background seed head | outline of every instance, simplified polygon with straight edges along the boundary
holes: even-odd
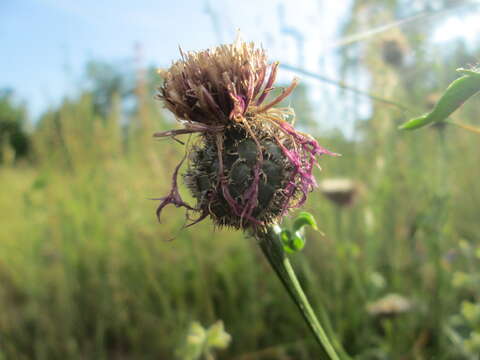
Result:
[[[328,199],[334,203],[339,206],[348,206],[353,204],[358,194],[358,186],[353,180],[346,178],[330,178],[322,181],[319,185],[321,191]]]

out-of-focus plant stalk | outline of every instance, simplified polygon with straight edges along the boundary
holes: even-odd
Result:
[[[461,123],[457,121],[445,121],[446,123],[451,124],[464,129],[471,132],[478,134],[480,134],[480,128],[465,124]]]
[[[447,135],[445,127],[437,127],[438,142],[439,150],[437,157],[437,174],[438,182],[436,185],[436,198],[439,199],[437,216],[435,226],[436,235],[430,244],[431,248],[430,252],[434,256],[432,260],[435,267],[436,289],[432,301],[432,307],[437,315],[436,320],[439,327],[445,323],[446,313],[445,303],[433,300],[440,294],[449,292],[447,276],[442,260],[442,251],[446,237],[445,229],[447,217],[449,197],[448,189],[450,184],[448,167],[449,159],[449,155],[447,141],[446,137]],[[440,342],[445,341],[445,337],[439,337]]]
[[[320,347],[321,355],[318,359],[327,360],[332,360],[349,359],[346,356],[341,358],[328,338],[326,333],[316,316],[300,284],[293,268],[289,260],[284,251],[279,239],[280,228],[276,225],[268,228],[266,232],[259,233],[255,234],[263,253],[272,267],[292,299],[299,309],[302,315],[312,332]]]

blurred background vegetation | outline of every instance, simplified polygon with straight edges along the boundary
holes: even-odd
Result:
[[[197,321],[207,327],[221,319],[232,340],[228,347],[214,355],[221,359],[316,359],[316,344],[254,242],[236,231],[214,230],[208,221],[182,231],[184,212],[174,208],[166,210],[160,225],[155,218],[156,199],[168,192],[171,173],[184,151],[179,143],[154,140],[151,133],[176,127],[175,122],[152,98],[160,81],[153,66],[125,68],[105,61],[92,61],[86,65],[84,88],[43,112],[34,122],[27,115],[28,101],[21,101],[12,89],[0,92],[0,359],[184,359],[188,328]],[[309,130],[326,148],[344,155],[340,158],[322,158],[318,180],[348,178],[353,201],[343,202],[315,191],[304,208],[315,215],[323,234],[310,231],[305,251],[292,258],[313,305],[322,304],[328,312],[320,315],[354,359],[477,359],[480,352],[480,188],[477,181],[480,155],[478,135],[440,124],[412,133],[400,133],[396,128],[409,117],[428,111],[441,93],[456,76],[454,69],[478,63],[480,48],[460,37],[446,46],[431,41],[435,22],[448,17],[480,16],[470,1],[354,0],[339,34],[345,41],[336,49],[339,72],[337,93],[325,92],[325,102],[312,103],[308,85],[301,86],[289,102],[296,110],[298,127]],[[479,126],[478,99],[474,99],[453,116],[463,122]],[[309,73],[299,64],[288,69],[331,88],[320,73]],[[340,114],[353,121],[352,131],[345,131]],[[406,24],[381,28],[400,19],[410,19]],[[322,187],[323,192],[335,191],[335,181]]]

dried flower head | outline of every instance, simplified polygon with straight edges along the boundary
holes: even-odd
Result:
[[[176,116],[185,128],[154,134],[158,137],[173,137],[177,135],[196,133],[200,135],[195,143],[187,148],[185,156],[173,173],[171,193],[162,199],[157,211],[158,218],[166,205],[173,204],[178,207],[185,207],[192,225],[210,216],[216,225],[240,228],[261,228],[276,221],[293,208],[301,206],[305,202],[307,195],[316,185],[313,170],[317,156],[326,153],[334,155],[323,148],[309,135],[296,131],[288,121],[294,117],[293,109],[287,108],[273,108],[291,93],[297,84],[296,80],[277,97],[264,104],[268,94],[272,90],[279,63],[268,64],[265,51],[238,39],[234,43],[199,52],[182,53],[182,60],[175,62],[169,70],[163,72],[164,82],[157,96]],[[183,177],[197,203],[193,206],[185,203],[179,194],[177,181],[180,166],[188,158],[188,169]]]
[[[400,47],[398,42],[395,40],[388,40],[383,43],[382,54],[385,62],[394,66],[401,66],[403,62],[404,53],[402,48]]]
[[[399,31],[397,32],[393,32],[386,36],[381,38],[381,52],[384,62],[394,67],[400,67],[404,65],[406,56],[407,56],[409,47],[406,39],[404,35]]]
[[[339,206],[348,206],[353,204],[357,195],[358,191],[357,186],[353,180],[345,178],[332,178],[323,180],[320,184],[320,189],[323,194],[330,200],[334,203]]]

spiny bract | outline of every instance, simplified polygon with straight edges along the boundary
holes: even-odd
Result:
[[[255,190],[255,168],[259,154],[256,142],[239,126],[233,126],[226,130],[222,139],[223,150],[222,155],[223,170],[222,174],[227,181],[227,186],[223,188],[219,186],[222,180],[219,176],[218,146],[214,137],[207,135],[203,137],[200,145],[192,149],[189,168],[184,176],[186,184],[197,201],[197,207],[204,214],[209,215],[217,225],[224,225],[239,228],[251,222],[259,224],[272,221],[279,217],[288,203],[289,198],[284,190],[287,186],[293,172],[293,167],[279,146],[271,138],[268,133],[260,130],[256,135],[260,147],[263,160],[261,164],[257,189],[257,201],[249,217],[242,217],[242,211],[245,211],[249,198]],[[291,147],[292,143],[287,141],[284,146]]]

